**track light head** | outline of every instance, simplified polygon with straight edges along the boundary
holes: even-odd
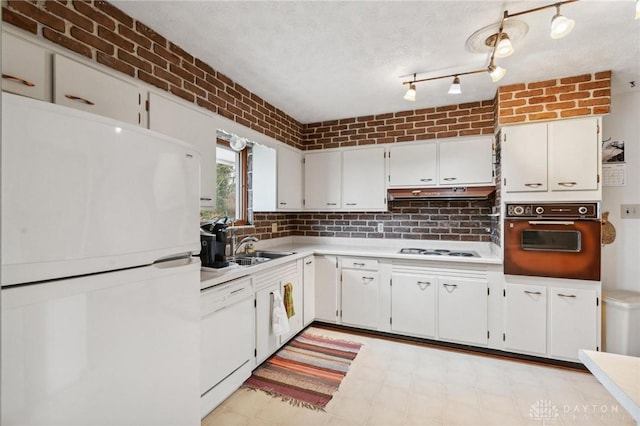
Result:
[[[506,69],[498,66],[496,66],[493,62],[489,65],[487,70],[493,82],[496,82],[503,78],[506,73]]]
[[[457,76],[455,76],[451,85],[448,91],[448,94],[460,94],[462,93],[461,89],[460,78]]]
[[[556,13],[551,20],[551,24],[550,37],[554,39],[558,39],[565,36],[571,32],[575,25],[575,21],[564,16],[560,14],[560,5],[556,5]]]
[[[415,101],[416,99],[416,85],[412,83],[409,86],[409,88],[405,94],[404,97],[405,100],[410,101]]]

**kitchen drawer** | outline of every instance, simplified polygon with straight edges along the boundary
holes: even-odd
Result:
[[[341,258],[341,265],[343,269],[359,269],[377,271],[379,267],[379,263],[378,260],[374,259],[350,258]]]

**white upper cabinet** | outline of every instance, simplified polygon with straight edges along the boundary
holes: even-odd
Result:
[[[590,198],[599,199],[600,150],[599,117],[589,117],[580,119],[562,120],[546,123],[529,124],[505,127],[502,131],[501,153],[503,186],[506,193],[537,192],[543,197],[558,191],[558,197],[567,197],[570,192],[576,191],[578,198]]]
[[[305,166],[304,170],[305,181],[304,185],[305,191],[305,209],[310,210],[335,210],[341,208],[342,170],[342,153],[339,151],[325,151],[323,152],[314,152],[305,154]]]
[[[2,90],[45,101],[51,101],[50,60],[47,64],[48,53],[42,48],[3,31],[2,36]]]
[[[271,147],[255,143],[252,149],[252,176],[253,210],[257,212],[264,211],[276,211],[276,166],[276,149]]]
[[[372,148],[354,149],[343,151],[342,168],[343,186],[342,209],[347,210],[381,210],[386,209],[385,164],[385,152],[383,147],[376,147]]]
[[[435,141],[417,144],[406,145],[404,144],[393,144],[389,145],[389,176],[388,183],[389,187],[420,187],[437,185],[437,146]]]
[[[599,182],[598,173],[600,144],[598,139],[599,131],[598,119],[590,116],[590,118],[556,121],[548,124],[549,164],[549,186],[552,191],[581,190],[597,190]]]
[[[449,140],[440,140],[439,145],[439,184],[443,186],[453,186],[471,184],[482,184],[489,185],[493,184],[493,144],[492,137],[483,136],[485,137],[461,138],[457,138]]]
[[[288,148],[281,145],[277,147],[277,210],[301,210],[303,197],[302,192],[302,155],[300,151]]]
[[[59,55],[54,55],[53,102],[73,108],[112,118],[138,126],[141,122],[141,94],[137,86],[109,75],[90,67]]]
[[[501,149],[502,172],[504,187],[507,192],[536,191],[547,191],[547,123],[537,123],[503,128],[503,138]]]
[[[183,140],[194,145],[201,155],[200,180],[200,193],[201,209],[215,209],[216,197],[216,125],[214,120],[209,116],[165,97],[154,93],[149,93],[149,129]]]

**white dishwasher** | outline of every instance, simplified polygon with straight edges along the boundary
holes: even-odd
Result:
[[[201,290],[201,417],[205,416],[238,388],[252,373],[255,344],[255,322],[254,297],[250,278],[246,277]]]

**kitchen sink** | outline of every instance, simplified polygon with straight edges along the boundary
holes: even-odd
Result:
[[[294,254],[295,252],[272,251],[258,250],[251,253],[244,253],[238,254],[232,257],[227,258],[228,261],[236,263],[241,266],[250,266],[266,262],[271,260],[280,258],[288,256]]]

